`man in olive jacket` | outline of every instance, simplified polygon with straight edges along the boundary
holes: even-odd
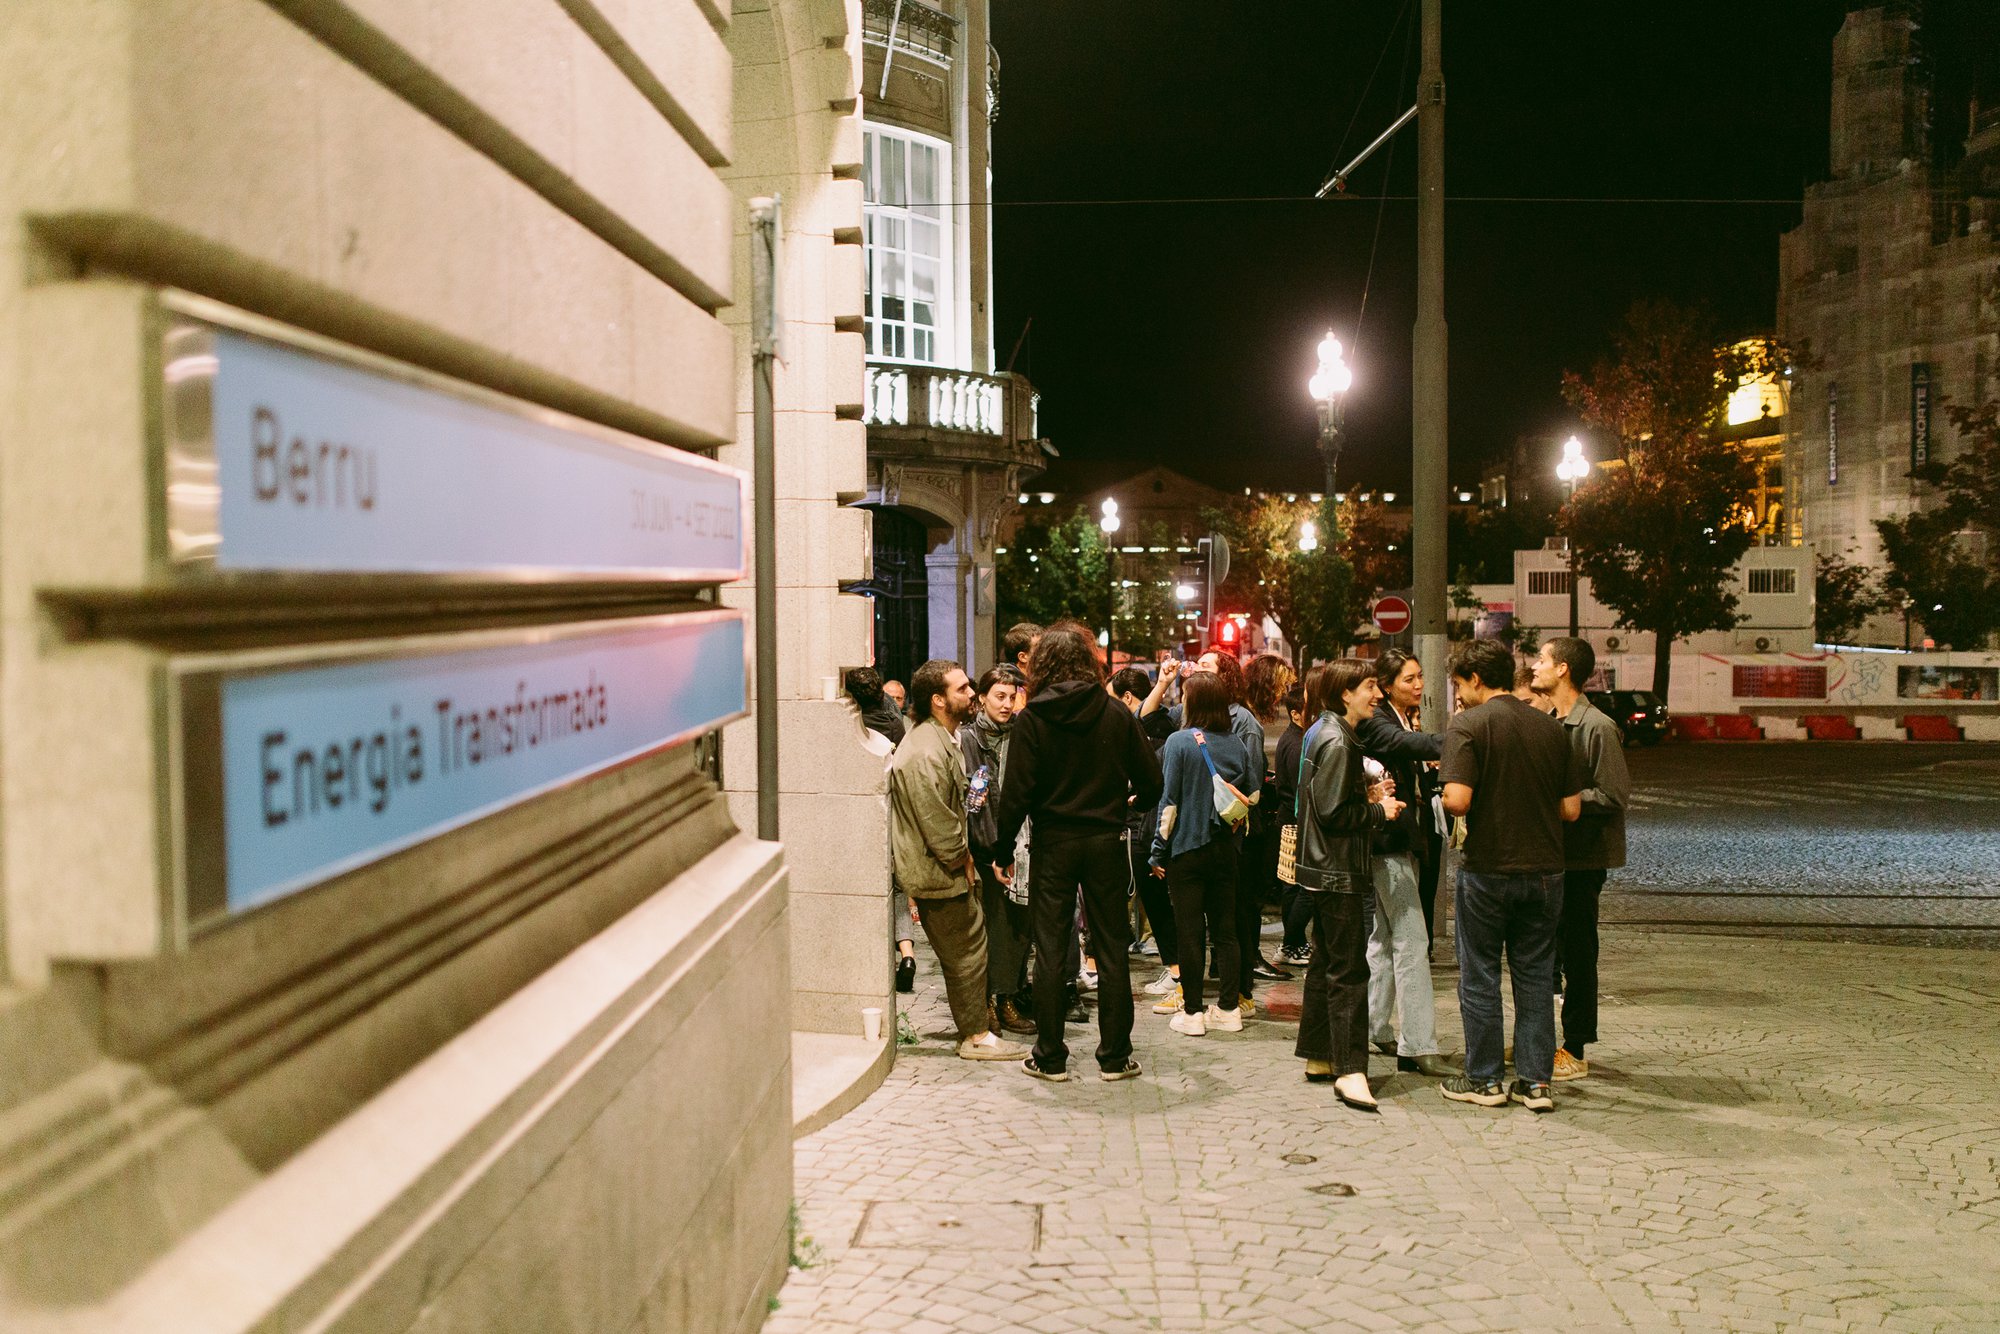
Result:
[[[964,671],[951,661],[930,660],[915,672],[909,686],[911,717],[924,719],[907,733],[889,763],[892,868],[898,887],[911,899],[939,962],[959,1040],[958,1055],[969,1060],[1020,1060],[1027,1050],[992,1033],[988,1020],[986,936],[974,864],[966,836],[966,774],[957,732],[974,707],[975,695]]]

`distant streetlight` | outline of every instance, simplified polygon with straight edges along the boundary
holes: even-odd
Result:
[[[1112,667],[1115,635],[1115,616],[1119,582],[1117,568],[1117,552],[1110,537],[1121,528],[1118,501],[1108,497],[1102,501],[1099,524],[1105,538],[1107,565],[1110,576],[1110,595],[1105,642],[1107,672]]]
[[[1344,362],[1342,345],[1330,329],[1318,346],[1319,367],[1309,381],[1309,393],[1318,405],[1320,425],[1319,447],[1325,461],[1326,477],[1325,493],[1332,494],[1336,491],[1335,481],[1342,429],[1342,402],[1353,381],[1352,369]]]
[[[1176,585],[1174,592],[1177,600],[1184,603],[1193,601],[1198,595],[1198,590],[1186,583]]]
[[[1319,543],[1316,523],[1312,520],[1302,521],[1298,547],[1301,552],[1310,552],[1315,551]]]
[[[1576,485],[1590,473],[1590,465],[1583,452],[1583,445],[1579,438],[1573,435],[1564,444],[1562,457],[1556,468],[1558,478],[1566,484],[1568,498],[1572,502]],[[1569,637],[1579,637],[1579,598],[1573,545],[1565,534],[1565,550],[1568,567],[1569,622]]]

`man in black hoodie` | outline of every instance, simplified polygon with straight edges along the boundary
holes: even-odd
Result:
[[[1022,1068],[1032,1076],[1053,1081],[1068,1079],[1062,987],[1040,985],[1040,978],[1058,978],[1079,890],[1100,970],[1098,1063],[1103,1080],[1131,1079],[1142,1071],[1131,1055],[1133,1004],[1129,973],[1130,924],[1125,896],[1130,877],[1121,840],[1129,807],[1153,808],[1160,799],[1163,782],[1159,763],[1137,720],[1106,692],[1092,637],[1079,625],[1062,622],[1044,632],[1030,655],[1029,704],[1016,718],[998,804],[998,847],[1010,848],[1023,823],[1032,816],[1030,904],[1038,984],[1033,988],[1038,1041]]]

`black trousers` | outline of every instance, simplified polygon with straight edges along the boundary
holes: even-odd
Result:
[[[1253,970],[1260,958],[1263,906],[1276,884],[1276,871],[1279,848],[1279,833],[1276,827],[1246,834],[1239,862],[1235,911],[1236,940],[1239,958],[1237,990],[1245,998],[1253,996],[1254,977]]]
[[[1121,1070],[1130,1056],[1134,1008],[1129,969],[1130,921],[1126,908],[1129,870],[1122,838],[1117,832],[1051,841],[1038,830],[1031,834],[1030,912],[1032,919],[1037,982],[1034,988],[1034,1012],[1038,1033],[1033,1055],[1039,1068],[1050,1073],[1066,1070],[1069,1049],[1064,1039],[1066,987],[1047,984],[1063,977],[1062,962],[1075,936],[1075,913],[1079,892],[1099,971],[1098,1016],[1100,1039],[1096,1054],[1101,1069]]]
[[[1607,877],[1605,870],[1571,870],[1564,873],[1564,892],[1557,951],[1564,1002],[1561,1014],[1562,1047],[1575,1057],[1583,1058],[1586,1045],[1597,1040],[1598,1001],[1599,899]]]
[[[1307,891],[1301,897],[1310,901],[1312,910],[1312,957],[1306,973],[1296,1054],[1303,1059],[1331,1062],[1335,1076],[1367,1072],[1369,1023],[1367,991],[1369,977],[1366,958],[1368,927],[1367,906],[1372,900],[1372,891],[1355,892]]]
[[[1184,1011],[1191,1014],[1203,1012],[1206,946],[1212,942],[1217,962],[1217,1005],[1222,1010],[1235,1010],[1239,996],[1234,979],[1239,975],[1236,900],[1238,885],[1238,855],[1232,835],[1221,835],[1201,847],[1169,859],[1166,879],[1176,916]]]
[[[1152,875],[1149,861],[1151,839],[1145,831],[1128,831],[1126,848],[1128,865],[1163,964],[1177,964],[1179,959],[1177,924],[1174,907],[1165,880]]]

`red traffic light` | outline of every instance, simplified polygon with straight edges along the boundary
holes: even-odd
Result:
[[[1227,645],[1234,646],[1238,641],[1240,626],[1233,618],[1223,618],[1220,622],[1218,628],[1218,642]]]

